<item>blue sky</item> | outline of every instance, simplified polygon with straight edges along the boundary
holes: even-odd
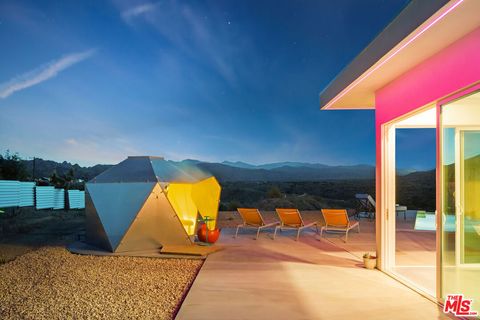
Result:
[[[402,169],[417,170],[425,170],[434,169],[436,166],[436,130],[432,128],[426,129],[396,129],[396,166]]]
[[[0,54],[0,148],[18,152],[23,156],[74,162],[84,165],[119,162],[128,155],[161,155],[174,160],[193,158],[208,161],[238,160],[254,163],[285,161],[303,161],[330,164],[374,164],[374,113],[370,111],[319,111],[318,94],[396,15],[406,4],[406,0],[272,1],[4,1],[0,1],[0,36],[2,43]],[[407,158],[403,167],[423,166],[426,161]]]

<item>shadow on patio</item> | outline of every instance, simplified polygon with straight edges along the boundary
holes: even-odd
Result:
[[[314,231],[305,231],[298,242],[294,240],[293,233],[285,232],[272,241],[270,230],[262,233],[258,240],[253,240],[254,232],[242,233],[236,240],[232,237],[234,229],[224,228],[219,242],[225,249],[208,257],[177,315],[177,319],[250,319],[266,317],[280,319],[339,319],[356,318],[381,319],[389,318],[394,319],[448,319],[436,305],[381,272],[363,269],[361,258],[355,252],[373,251],[371,237],[375,237],[368,230],[368,225],[374,222],[362,221],[362,233],[358,234],[352,232],[348,243],[351,253],[336,244],[344,241],[333,236],[324,241],[317,241]]]

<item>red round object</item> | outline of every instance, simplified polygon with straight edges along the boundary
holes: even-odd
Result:
[[[199,241],[203,242],[207,242],[208,241],[208,243],[214,243],[218,240],[220,233],[220,229],[208,230],[208,239],[207,239],[206,234],[207,234],[207,229],[205,224],[201,224],[203,225],[198,229],[197,234]]]

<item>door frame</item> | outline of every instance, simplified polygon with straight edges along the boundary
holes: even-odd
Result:
[[[380,187],[380,212],[377,211],[377,219],[380,219],[380,252],[381,258],[380,270],[391,277],[409,287],[413,290],[430,300],[437,303],[438,301],[435,294],[438,289],[438,279],[435,284],[435,292],[431,292],[392,270],[395,265],[396,235],[396,211],[395,207],[396,199],[396,129],[401,128],[434,128],[427,126],[410,126],[408,127],[396,125],[401,121],[436,107],[434,103],[430,103],[389,121],[381,125],[381,165],[380,172],[381,176]],[[435,267],[436,273],[436,280],[438,277],[438,263]],[[436,255],[438,256],[438,240],[436,240],[437,251]],[[436,232],[438,238],[438,225]]]
[[[381,189],[381,205],[380,212],[384,213],[381,220],[381,253],[382,261],[381,270],[393,276],[391,273],[391,269],[395,264],[395,244],[396,240],[395,231],[395,186],[396,180],[395,169],[395,150],[396,130],[394,122],[399,121],[397,119],[382,125],[382,144]],[[393,214],[393,223],[391,219]]]
[[[393,233],[392,230],[391,216],[395,217],[395,201],[390,201],[395,194],[395,123],[403,119],[410,117],[416,113],[424,111],[428,107],[432,107],[431,103],[380,125],[380,184],[380,188],[377,189],[380,205],[377,209],[376,219],[379,220],[377,234],[377,241],[380,259],[379,269],[386,274],[409,287],[430,300],[443,305],[445,301],[442,296],[442,234],[443,230],[442,213],[442,201],[443,197],[442,180],[443,175],[442,170],[442,148],[443,136],[441,128],[442,120],[442,106],[480,90],[480,80],[474,83],[432,102],[434,107],[436,107],[436,215],[436,261],[435,270],[436,274],[435,293],[435,297],[417,287],[414,283],[390,271],[394,261],[395,255],[395,224],[393,224]]]
[[[436,240],[436,255],[437,259],[436,264],[436,298],[439,303],[444,304],[445,302],[442,296],[442,289],[443,285],[442,280],[442,249],[443,219],[442,221],[443,213],[443,205],[442,205],[444,194],[442,183],[443,179],[443,159],[442,155],[443,147],[443,141],[442,110],[444,106],[456,100],[463,98],[480,90],[480,81],[478,81],[438,100],[436,104],[437,113],[437,122],[436,126],[437,136],[437,154],[436,173],[437,177],[436,182],[436,209],[437,213],[436,221],[437,225]],[[457,234],[456,236],[456,247],[457,245]]]

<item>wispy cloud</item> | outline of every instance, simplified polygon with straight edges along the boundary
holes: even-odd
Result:
[[[145,14],[154,10],[156,5],[152,3],[146,3],[144,4],[138,5],[127,9],[121,12],[122,18],[128,21],[131,18],[141,15]]]
[[[133,26],[137,23],[145,23],[154,29],[157,33],[171,44],[171,48],[192,60],[211,68],[234,88],[238,85],[239,78],[254,62],[252,56],[248,36],[240,33],[237,28],[232,28],[232,22],[226,17],[224,12],[220,12],[214,7],[206,8],[199,8],[194,4],[167,0],[162,2],[146,3],[132,7],[119,4],[121,16],[126,23]],[[177,52],[174,56],[180,56]],[[243,65],[237,68],[239,64]]]
[[[50,62],[33,70],[20,75],[4,83],[0,84],[0,98],[6,98],[16,92],[38,84],[56,76],[62,71],[92,56],[96,51],[96,49],[89,49],[89,50],[66,55],[59,59]]]

